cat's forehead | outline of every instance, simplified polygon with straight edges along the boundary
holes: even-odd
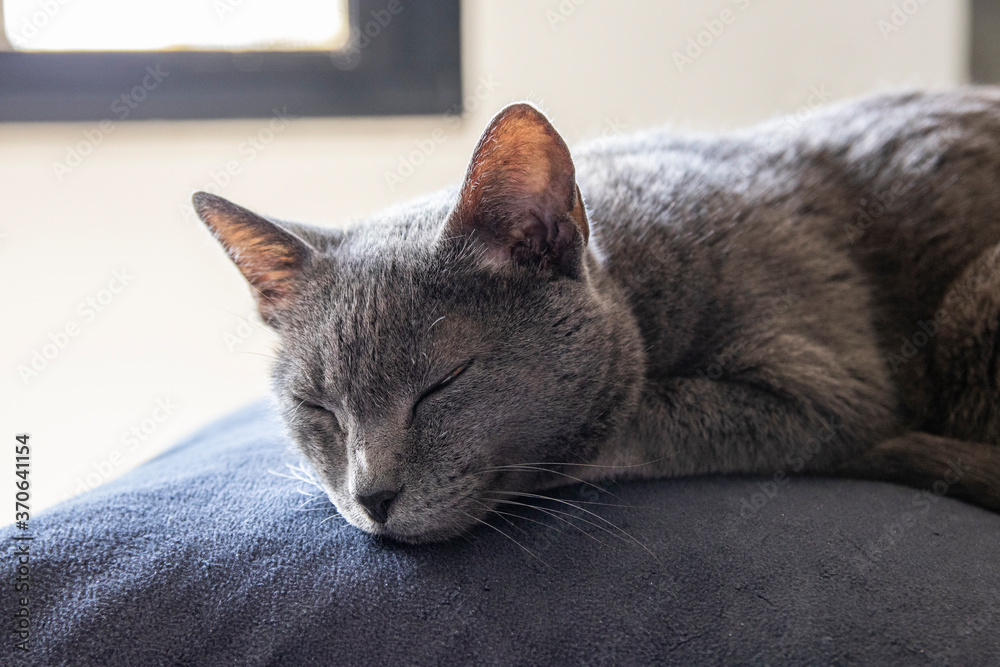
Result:
[[[302,348],[315,356],[309,365],[321,372],[324,385],[339,387],[344,393],[356,396],[392,395],[419,385],[429,373],[467,353],[466,348],[482,338],[483,321],[471,311],[469,296],[470,282],[448,275],[448,271],[434,265],[432,257],[373,256],[364,260],[340,261],[330,268],[337,276],[331,277],[325,292],[314,306],[306,334],[313,343]]]
[[[366,328],[391,329],[412,325],[417,326],[438,309],[448,307],[450,302],[462,302],[456,292],[464,292],[470,287],[467,281],[457,285],[455,281],[463,281],[463,271],[428,248],[414,247],[402,252],[374,247],[363,252],[333,258],[328,269],[329,277],[327,308],[329,317],[343,324]]]

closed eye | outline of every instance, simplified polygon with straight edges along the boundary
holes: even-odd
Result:
[[[307,399],[300,398],[296,412],[302,411],[313,414],[332,421],[339,430],[340,424],[333,412],[321,405]]]
[[[446,387],[452,383],[456,379],[472,364],[472,359],[456,367],[447,374],[440,380],[431,386],[422,393],[415,402],[412,411],[410,424],[412,425],[416,413],[416,409],[423,400]]]
[[[295,409],[320,410],[327,410],[320,405],[314,402],[307,399],[299,398],[295,398],[298,402],[298,407]]]

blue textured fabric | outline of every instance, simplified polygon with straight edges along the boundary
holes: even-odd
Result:
[[[958,502],[887,484],[800,478],[778,483],[742,478],[709,478],[609,485],[601,494],[586,486],[568,487],[544,504],[578,528],[541,511],[522,509],[525,518],[505,517],[449,543],[414,548],[380,542],[345,524],[324,500],[319,511],[301,511],[303,485],[276,474],[292,456],[275,416],[261,402],[228,417],[123,478],[35,517],[30,578],[31,652],[14,651],[14,634],[4,630],[3,664],[90,665],[590,664],[745,662],[996,664],[1000,649],[1000,516]],[[0,596],[6,628],[13,628],[16,528],[1,530],[6,550]],[[612,503],[583,505],[592,515],[560,501]]]

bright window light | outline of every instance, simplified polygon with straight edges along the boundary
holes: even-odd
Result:
[[[232,51],[265,50],[275,51],[334,50],[346,45],[349,31],[347,0],[3,0],[3,26],[8,42],[16,51],[80,51],[223,50]]]

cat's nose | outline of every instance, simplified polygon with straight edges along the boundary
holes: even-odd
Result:
[[[356,499],[364,508],[371,519],[380,524],[386,523],[391,505],[398,494],[398,490],[384,490],[373,493],[356,495]]]

